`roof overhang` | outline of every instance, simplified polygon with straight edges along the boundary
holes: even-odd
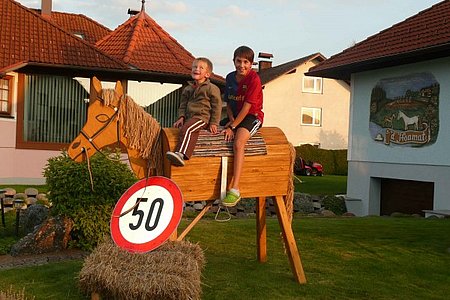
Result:
[[[321,68],[320,63],[318,66],[311,68],[309,72],[305,73],[305,75],[310,76],[322,77],[349,81],[351,77],[351,74],[361,72],[396,66],[414,63],[446,57],[450,56],[449,52],[450,48],[450,43],[437,46],[419,49],[417,50],[398,54],[361,61],[327,68],[328,67]],[[331,57],[325,64],[333,59]]]
[[[187,81],[192,79],[190,75],[186,74],[182,74],[158,72],[136,70],[130,69],[116,69],[96,68],[82,67],[78,66],[58,65],[47,64],[31,62],[21,62],[16,64],[0,69],[0,76],[10,72],[17,72],[33,74],[41,74],[58,75],[74,77],[81,77],[90,78],[94,76],[105,81],[114,81],[126,79],[127,80],[166,83],[185,84]],[[224,87],[224,81],[212,79],[214,83]]]

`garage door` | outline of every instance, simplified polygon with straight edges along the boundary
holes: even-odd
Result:
[[[424,215],[423,210],[429,210],[433,209],[434,183],[432,182],[413,181],[407,180],[389,179],[383,178],[381,181],[381,207],[380,209],[381,215],[389,215],[395,212],[410,214],[419,214]]]

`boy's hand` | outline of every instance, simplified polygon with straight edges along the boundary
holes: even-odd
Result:
[[[231,128],[228,128],[228,127],[223,130],[220,132],[224,134],[224,140],[228,142],[233,140],[234,134],[233,130],[229,129]]]
[[[210,124],[209,129],[210,132],[214,134],[215,134],[219,131],[216,129],[218,129],[217,125],[213,124]]]
[[[178,119],[173,125],[173,127],[177,128],[181,128],[183,126],[184,122],[184,118],[182,117]]]

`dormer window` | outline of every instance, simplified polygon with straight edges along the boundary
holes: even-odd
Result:
[[[83,33],[75,33],[73,34],[79,38],[83,39],[84,41],[85,37]]]

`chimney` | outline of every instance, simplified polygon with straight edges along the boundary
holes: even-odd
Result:
[[[264,69],[271,68],[272,66],[272,61],[269,59],[273,58],[273,55],[269,53],[259,52],[258,57],[260,59],[258,63],[259,65],[258,71],[260,71]]]
[[[52,0],[41,0],[41,15],[46,18],[51,18],[52,6]]]

